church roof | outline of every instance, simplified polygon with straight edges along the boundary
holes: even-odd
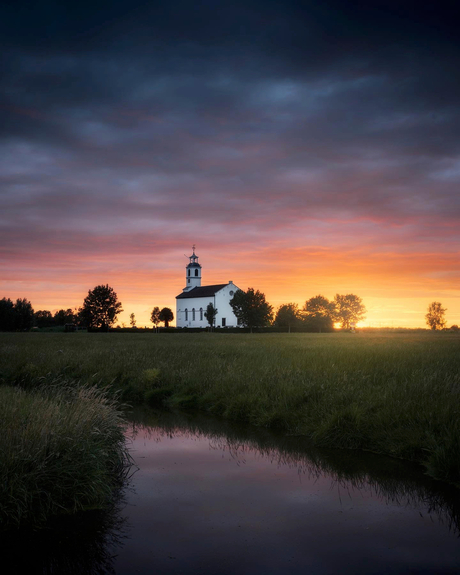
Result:
[[[186,292],[184,292],[175,297],[177,299],[183,299],[205,297],[210,297],[215,295],[219,291],[223,288],[229,284],[218,284],[216,285],[204,286],[200,287],[196,287]]]

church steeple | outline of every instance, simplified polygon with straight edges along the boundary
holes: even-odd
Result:
[[[194,288],[201,286],[201,266],[198,262],[198,257],[195,252],[195,245],[193,245],[193,252],[191,256],[189,256],[190,263],[186,267],[186,286],[182,291],[189,291]]]

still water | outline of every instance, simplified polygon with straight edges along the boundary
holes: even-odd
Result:
[[[28,534],[25,544],[28,556],[12,556],[15,542],[10,542],[7,556],[14,573],[25,565],[28,573],[112,573],[120,575],[177,573],[192,574],[307,574],[460,573],[459,491],[429,480],[415,467],[387,458],[342,451],[321,451],[309,449],[303,438],[285,437],[247,427],[239,427],[195,415],[140,412],[134,414],[128,437],[136,467],[129,486],[116,508],[104,516],[84,514],[70,525],[60,525],[49,529],[47,534]]]

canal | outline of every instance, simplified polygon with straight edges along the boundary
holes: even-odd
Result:
[[[75,518],[60,520],[40,533],[24,532],[4,538],[6,563],[14,573],[23,568],[29,573],[113,573],[119,575],[178,573],[189,574],[352,574],[415,573],[458,574],[460,570],[460,550],[459,527],[460,491],[429,479],[416,466],[376,455],[341,451],[312,449],[301,437],[286,437],[264,430],[222,422],[197,414],[139,411],[133,413],[127,435],[135,465],[128,487],[110,513],[86,512]]]

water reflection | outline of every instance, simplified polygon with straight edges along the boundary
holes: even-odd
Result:
[[[132,441],[140,433],[158,443],[163,438],[186,437],[208,442],[209,449],[218,451],[232,459],[237,466],[244,464],[249,453],[264,458],[273,465],[295,469],[298,475],[317,480],[321,478],[328,480],[331,489],[346,493],[353,491],[369,493],[389,504],[422,509],[456,535],[460,534],[460,490],[425,476],[419,465],[379,455],[354,451],[318,449],[308,444],[304,437],[288,436],[271,431],[233,422],[216,420],[201,413],[169,412],[139,409],[130,413],[131,423],[129,434]]]

